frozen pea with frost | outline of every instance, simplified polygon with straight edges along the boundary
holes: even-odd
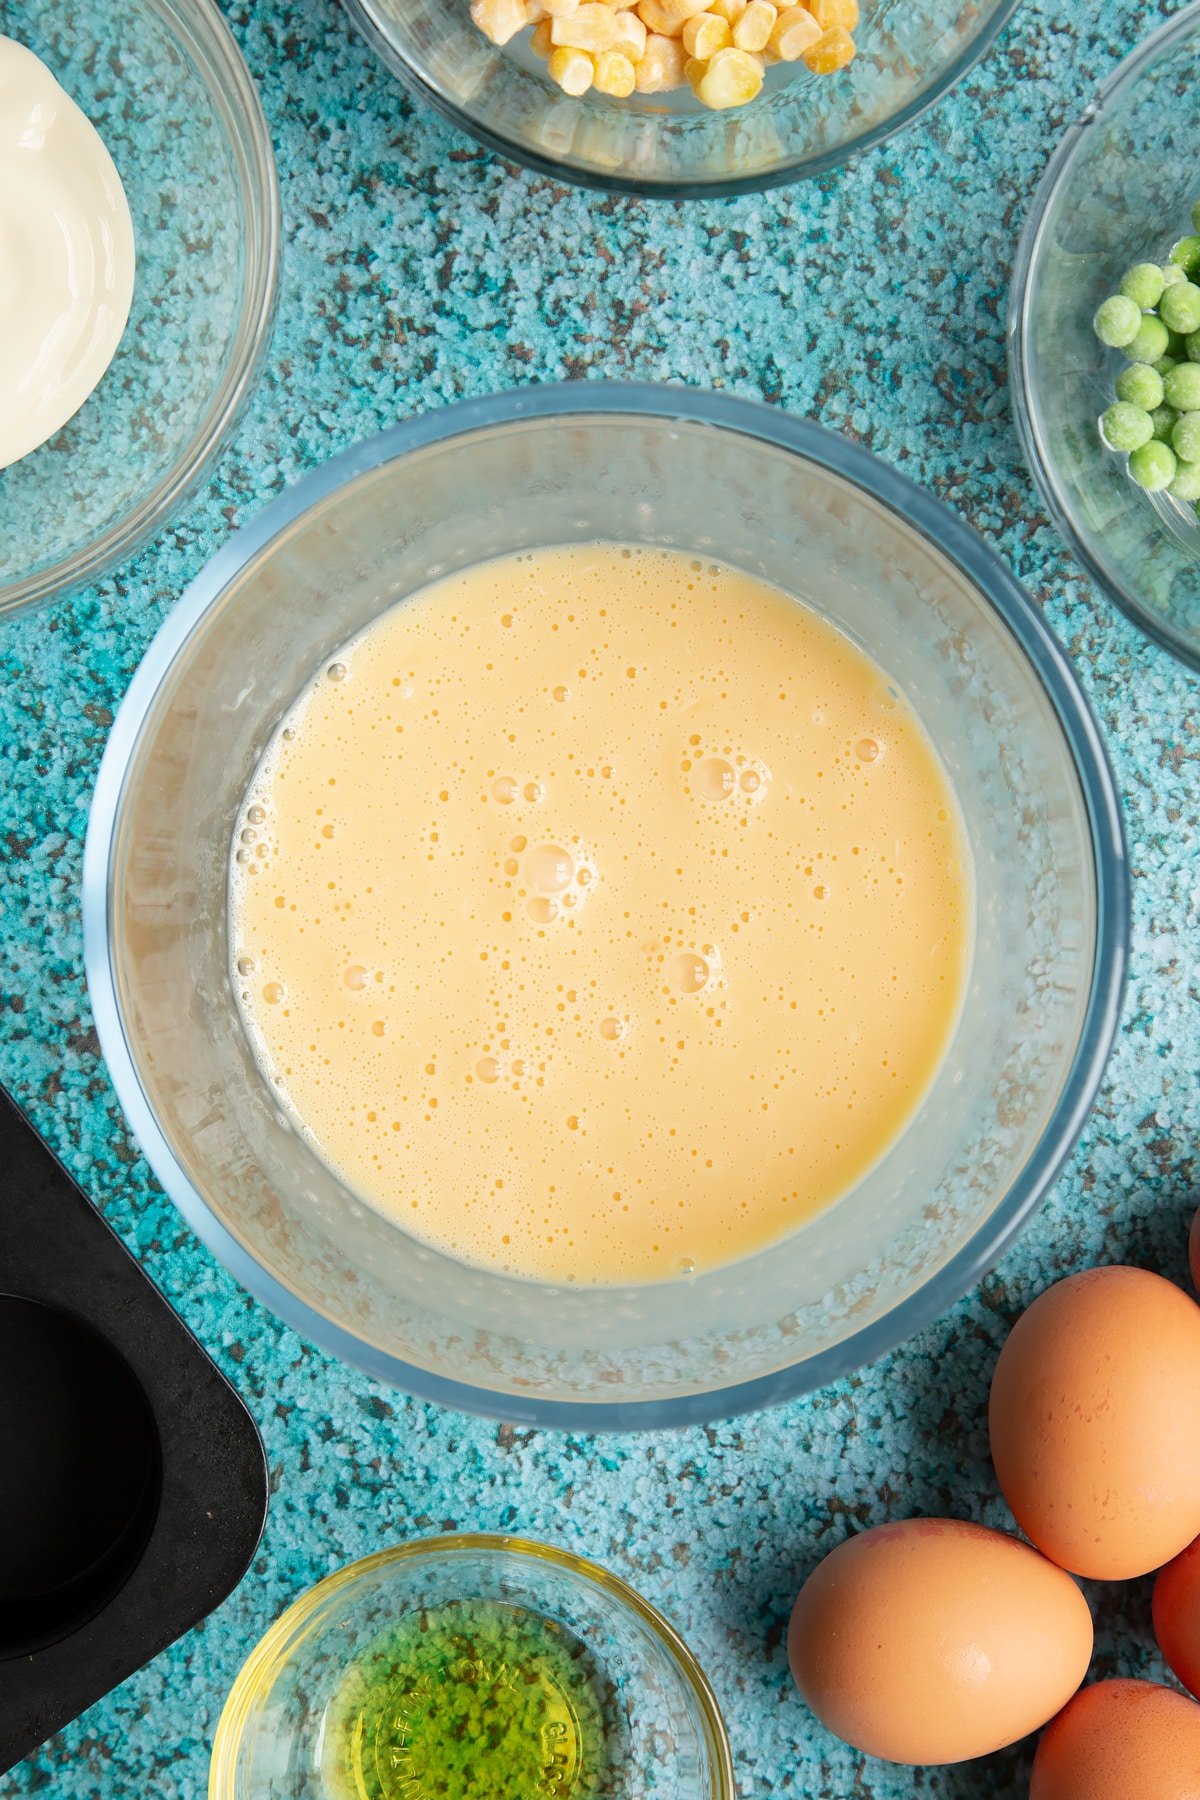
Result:
[[[1169,493],[1175,498],[1190,502],[1200,501],[1200,462],[1190,462],[1177,458],[1175,474],[1168,486]]]
[[[1174,285],[1163,293],[1159,306],[1159,319],[1171,331],[1187,335],[1200,329],[1200,287],[1189,280]]]
[[[1152,492],[1164,490],[1174,477],[1177,465],[1176,456],[1168,445],[1158,440],[1151,440],[1134,450],[1129,456],[1128,471],[1131,478],[1146,491]]]
[[[1164,379],[1169,370],[1177,366],[1177,359],[1168,354],[1157,360],[1154,364],[1150,365]]]
[[[1161,441],[1170,442],[1174,425],[1179,415],[1176,408],[1163,404],[1151,411],[1152,436]]]
[[[1167,326],[1155,315],[1140,315],[1140,323],[1134,337],[1122,346],[1129,361],[1152,364],[1168,353],[1169,335]]]
[[[1176,421],[1171,434],[1171,445],[1176,454],[1181,460],[1189,462],[1200,461],[1200,411],[1190,411],[1181,414]]]
[[[1148,412],[1128,402],[1118,401],[1105,410],[1099,421],[1100,435],[1106,446],[1115,451],[1131,452],[1150,441],[1153,434],[1152,420]]]
[[[1187,276],[1183,268],[1171,261],[1161,267],[1164,284],[1164,290],[1186,280]]]
[[[1120,294],[1133,300],[1143,312],[1156,306],[1163,292],[1163,277],[1161,268],[1155,263],[1145,262],[1134,265],[1127,271],[1120,284]]]
[[[1142,323],[1143,315],[1134,301],[1125,295],[1114,295],[1102,302],[1094,315],[1093,326],[1095,334],[1108,347],[1120,348],[1132,343]]]
[[[1188,361],[1180,364],[1168,373],[1162,383],[1163,397],[1168,404],[1181,412],[1200,410],[1200,363]]]
[[[1154,366],[1142,363],[1131,363],[1117,375],[1115,389],[1118,401],[1129,403],[1149,413],[1162,404],[1164,399],[1164,380]]]

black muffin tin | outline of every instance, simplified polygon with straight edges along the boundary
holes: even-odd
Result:
[[[238,1396],[15,1106],[0,1088],[0,1771],[8,1768],[199,1621],[237,1585],[255,1552],[267,1510],[267,1473],[259,1434]]]

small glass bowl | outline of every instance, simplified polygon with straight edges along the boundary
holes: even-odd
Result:
[[[466,1601],[520,1610],[565,1631],[577,1669],[593,1666],[604,1697],[605,1779],[597,1780],[598,1747],[570,1696],[550,1688],[555,1715],[542,1794],[552,1800],[733,1800],[736,1792],[727,1733],[712,1691],[689,1650],[664,1618],[620,1578],[563,1550],[510,1536],[464,1534],[406,1543],[365,1558],[325,1579],[291,1606],[259,1642],[236,1679],[217,1726],[210,1773],[209,1800],[343,1800],[370,1793],[372,1800],[401,1800],[426,1791],[416,1743],[396,1751],[395,1713],[425,1677],[398,1660],[389,1667],[385,1734],[375,1738],[371,1709],[356,1704],[355,1673],[408,1615]],[[492,1663],[486,1650],[467,1640],[471,1676],[481,1684],[531,1684],[540,1678],[536,1665]]]
[[[137,255],[136,285],[129,322],[113,362],[84,407],[44,445],[0,474],[0,617],[95,581],[163,527],[208,470],[236,424],[270,337],[275,305],[279,248],[279,201],[272,148],[257,92],[228,28],[212,0],[22,0],[10,21],[0,6],[0,25],[38,54],[99,131],[120,172],[133,217]]]
[[[714,113],[693,99],[689,89],[617,100],[595,93],[569,99],[553,82],[529,46],[527,30],[502,49],[489,43],[471,21],[468,0],[342,0],[348,14],[383,61],[418,95],[486,146],[552,177],[619,193],[666,198],[700,198],[758,191],[824,172],[902,128],[945,94],[984,52],[1016,8],[1010,0],[864,0],[855,62],[834,76],[813,76],[800,64],[771,67],[762,94],[745,108]]]
[[[1165,261],[1173,242],[1190,231],[1190,207],[1200,194],[1196,163],[1196,94],[1200,81],[1200,6],[1192,5],[1171,19],[1124,61],[1063,139],[1043,178],[1022,236],[1014,272],[1009,320],[1010,383],[1024,454],[1051,515],[1075,555],[1112,599],[1148,634],[1189,665],[1200,669],[1200,527],[1194,507],[1163,494],[1149,495],[1128,479],[1124,457],[1105,450],[1098,437],[1097,417],[1115,399],[1114,381],[1124,359],[1095,339],[1091,321],[1099,302],[1115,290],[1127,267],[1142,260]]]

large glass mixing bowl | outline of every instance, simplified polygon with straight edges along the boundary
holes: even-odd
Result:
[[[98,781],[85,855],[84,914],[87,973],[102,1045],[123,1107],[155,1172],[196,1230],[245,1284],[312,1339],[411,1392],[506,1418],[582,1429],[658,1425],[725,1415],[815,1387],[889,1349],[942,1311],[979,1278],[1044,1196],[1088,1116],[1116,1025],[1126,957],[1128,902],[1119,807],[1097,731],[1060,648],[1005,568],[954,515],[868,454],[808,422],[708,392],[595,383],[530,389],[445,408],[370,440],[310,475],[235,535],[186,593],[151,645],[115,722]],[[350,1193],[289,1123],[255,1064],[228,976],[227,863],[238,804],[268,738],[312,671],[379,612],[439,575],[509,551],[594,539],[676,546],[720,556],[795,593],[863,645],[912,699],[957,789],[975,864],[978,936],[963,1012],[942,1070],[904,1135],[851,1193],[779,1245],[709,1273],[639,1288],[548,1286],[470,1267],[416,1241]]]
[[[1014,271],[1009,322],[1009,357],[1014,409],[1027,461],[1057,527],[1089,572],[1142,629],[1194,668],[1200,668],[1200,528],[1194,507],[1164,493],[1149,495],[1127,478],[1124,457],[1105,451],[1098,438],[1098,415],[1115,399],[1113,383],[1125,359],[1099,342],[1091,326],[1094,312],[1134,262],[1165,261],[1173,243],[1191,230],[1190,211],[1199,194],[1196,91],[1200,80],[1200,5],[1191,5],[1171,19],[1125,60],[1064,137],[1043,178],[1024,229]]]
[[[714,112],[695,101],[688,86],[670,93],[617,100],[594,91],[571,99],[552,82],[524,32],[501,49],[486,40],[472,22],[468,0],[343,0],[346,11],[385,63],[417,94],[486,146],[554,177],[616,192],[666,198],[698,198],[760,190],[821,173],[888,137],[942,97],[985,51],[1016,8],[1013,0],[864,0],[854,63],[834,76],[810,74],[801,63],[770,67],[762,94],[745,108]]]

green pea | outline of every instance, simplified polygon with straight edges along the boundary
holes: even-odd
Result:
[[[1151,366],[1163,379],[1171,369],[1177,366],[1177,359],[1168,354],[1159,359]]]
[[[1152,437],[1164,442],[1170,442],[1175,423],[1179,415],[1177,410],[1169,405],[1163,404],[1151,411]]]
[[[1200,287],[1189,280],[1177,284],[1166,290],[1162,296],[1159,308],[1159,319],[1169,330],[1185,334],[1190,334],[1200,328]]]
[[[1168,490],[1172,496],[1181,500],[1193,502],[1200,500],[1200,462],[1189,462],[1178,459],[1175,474],[1169,485]]]
[[[1187,279],[1184,269],[1174,262],[1169,262],[1161,267],[1161,272],[1163,277],[1164,289],[1177,284]]]
[[[1128,360],[1138,362],[1152,364],[1168,353],[1169,334],[1167,326],[1158,318],[1151,314],[1141,316],[1139,325],[1132,339],[1127,341],[1122,347]]]
[[[1185,354],[1190,362],[1200,363],[1200,329],[1187,335],[1184,341]]]
[[[1120,294],[1132,299],[1139,308],[1144,311],[1156,307],[1163,291],[1163,277],[1161,268],[1153,263],[1146,262],[1135,265],[1128,270],[1120,284]]]
[[[1177,456],[1182,460],[1188,462],[1200,461],[1200,411],[1189,411],[1181,414],[1176,421],[1171,434],[1171,444]]]
[[[1096,336],[1106,345],[1116,348],[1124,347],[1133,341],[1142,323],[1143,315],[1134,301],[1127,296],[1115,295],[1104,301],[1094,314],[1093,327]]]
[[[1143,489],[1150,492],[1160,491],[1166,488],[1175,475],[1177,465],[1175,456],[1168,445],[1153,439],[1131,452],[1127,466],[1130,477]]]
[[[1168,373],[1163,383],[1163,396],[1167,403],[1182,412],[1200,410],[1200,364],[1193,362],[1184,362]]]
[[[1180,239],[1172,248],[1170,254],[1170,261],[1183,269],[1189,277],[1200,267],[1200,235],[1189,235]]]
[[[1106,409],[1099,419],[1099,431],[1104,444],[1113,451],[1132,452],[1152,439],[1153,427],[1149,413],[1135,405],[1121,400]]]
[[[1142,363],[1131,363],[1117,375],[1115,387],[1118,400],[1129,403],[1149,413],[1162,404],[1164,397],[1164,380],[1155,367]],[[1200,367],[1196,372],[1200,375]]]

